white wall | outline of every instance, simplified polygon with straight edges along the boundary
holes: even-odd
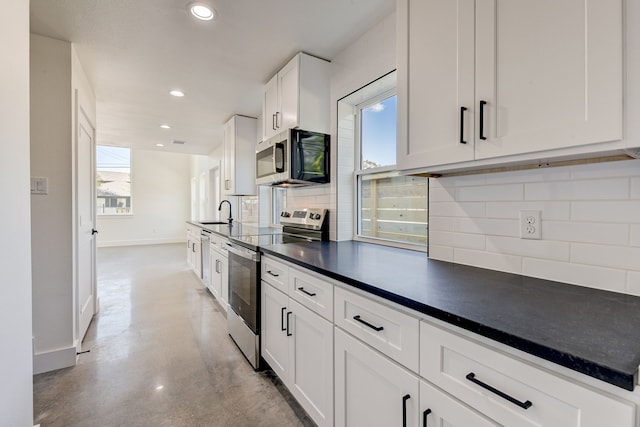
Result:
[[[190,155],[157,151],[139,150],[132,150],[132,215],[119,217],[107,216],[98,216],[97,222],[98,230],[98,247],[181,242],[185,240],[185,221],[189,220],[190,181]]]
[[[70,349],[74,346],[73,323],[73,278],[72,149],[72,95],[71,72],[72,64],[70,43],[40,36],[31,35],[31,175],[48,178],[49,191],[47,195],[32,195],[31,225],[32,235],[33,308],[34,354],[45,354],[61,349]]]
[[[291,208],[300,207],[311,207],[328,208],[330,213],[330,240],[347,240],[353,238],[353,199],[352,190],[353,168],[353,151],[350,147],[346,152],[337,142],[337,100],[347,95],[396,68],[395,43],[395,12],[375,25],[331,60],[331,99],[331,184],[289,189],[287,195],[287,206]]]
[[[0,228],[0,270],[3,274],[0,290],[0,426],[31,426],[33,421],[32,374],[32,346],[30,238],[29,145],[29,3],[21,0],[4,1],[0,18],[0,46],[7,63],[0,70],[0,138],[3,154],[0,158],[0,194],[4,203],[0,215],[3,224]]]
[[[75,272],[75,184],[75,113],[80,107],[84,110],[90,122],[95,126],[95,97],[90,84],[70,43],[36,35],[31,35],[30,43],[31,125],[31,175],[48,178],[48,195],[32,195],[31,225],[32,241],[34,373],[75,365],[76,349],[79,339],[75,326],[77,310],[74,301],[76,277]],[[77,94],[78,105],[74,102]]]

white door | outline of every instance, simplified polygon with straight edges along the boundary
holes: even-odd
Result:
[[[299,62],[300,58],[296,57],[285,66],[278,74],[278,88],[280,113],[276,118],[276,127],[278,132],[298,126],[298,111],[300,95],[299,90],[300,85],[299,78]]]
[[[78,339],[82,340],[96,311],[96,292],[95,255],[96,251],[95,226],[95,144],[94,137],[96,131],[79,108],[78,113],[77,180],[77,265]]]
[[[398,40],[399,64],[407,64],[406,73],[401,68],[398,76],[398,130],[397,163],[400,169],[406,169],[471,160],[474,158],[474,49],[475,29],[474,14],[475,0],[404,0],[397,3],[401,7],[398,12],[399,25],[407,29],[404,35],[408,40]]]
[[[288,380],[284,381],[290,391],[319,427],[325,427],[333,426],[334,419],[333,415],[333,324],[290,298],[289,300],[290,309],[293,313],[290,320],[289,355],[289,371]]]
[[[418,427],[419,391],[419,379],[402,367],[336,327],[335,332],[335,423],[336,427],[367,426],[403,426],[403,412],[406,414],[406,427]]]
[[[288,370],[288,347],[287,330],[286,326],[288,313],[288,296],[263,281],[262,284],[262,301],[261,320],[263,327],[261,333],[261,352],[262,356],[269,364],[275,373],[285,382]]]
[[[264,89],[263,108],[263,139],[265,140],[273,136],[277,133],[276,120],[279,116],[278,108],[278,76],[276,75],[267,83]],[[278,117],[276,117],[276,113],[278,113]]]
[[[616,140],[622,138],[622,50],[622,0],[497,0],[478,0],[476,10],[476,110],[480,101],[485,101],[483,128],[486,140],[476,141],[476,159],[486,158]],[[476,114],[478,127],[481,114]]]
[[[209,169],[209,200],[207,208],[207,219],[219,219],[219,212],[217,208],[220,202],[220,167],[216,166],[216,167]]]

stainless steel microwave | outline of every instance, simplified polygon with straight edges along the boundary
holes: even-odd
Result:
[[[256,184],[261,185],[284,186],[298,186],[328,183],[330,179],[330,137],[326,134],[296,129],[289,129],[257,145],[256,162]]]

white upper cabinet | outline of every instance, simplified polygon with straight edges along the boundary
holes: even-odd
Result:
[[[257,195],[255,181],[256,177],[255,168],[256,129],[257,123],[257,119],[243,116],[235,115],[224,125],[224,160],[222,190],[223,195]]]
[[[262,122],[263,126],[263,141],[287,129],[296,128],[325,133],[329,133],[330,123],[329,117],[330,113],[329,87],[330,79],[329,62],[300,52],[284,66],[266,85],[264,89]]]
[[[397,0],[398,82],[398,143],[397,162],[399,169],[431,172],[478,168],[489,165],[504,165],[580,155],[622,147],[623,89],[623,25],[622,0],[456,0]],[[601,144],[595,149],[593,144],[617,141],[618,147]]]

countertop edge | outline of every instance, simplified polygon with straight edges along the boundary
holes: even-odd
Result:
[[[431,306],[426,305],[343,275],[307,263],[303,261],[272,250],[267,247],[261,247],[260,251],[266,254],[271,255],[343,283],[385,299],[421,313],[514,348],[575,371],[630,391],[634,391],[638,376],[638,370],[632,373],[619,371],[582,358],[543,345],[478,323]]]

